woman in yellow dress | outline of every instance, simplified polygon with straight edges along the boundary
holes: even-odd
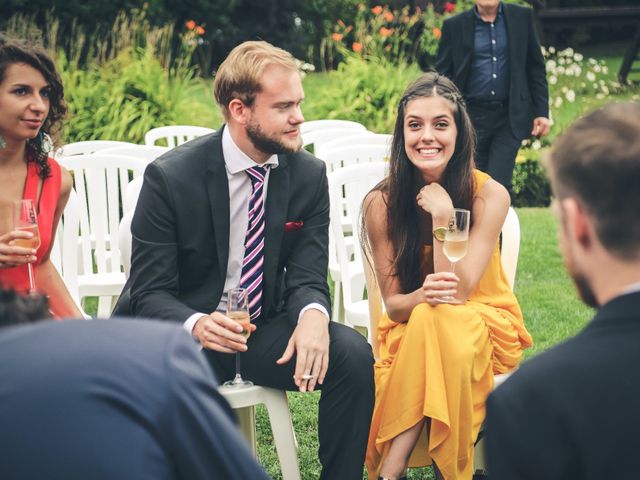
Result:
[[[389,176],[369,193],[364,203],[364,228],[387,312],[378,326],[380,357],[375,366],[376,399],[366,459],[369,478],[402,479],[407,467],[434,464],[437,477],[447,480],[473,478],[473,447],[485,414],[485,400],[493,386],[493,374],[510,371],[518,365],[523,350],[533,343],[524,326],[521,311],[500,265],[499,235],[510,204],[510,197],[505,188],[485,174],[473,168],[474,131],[460,93],[449,79],[435,73],[426,73],[409,86],[399,105],[392,146]],[[439,228],[447,226],[454,207],[471,210],[468,254],[456,264],[455,275],[444,253]]]

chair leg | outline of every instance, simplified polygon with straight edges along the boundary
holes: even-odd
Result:
[[[236,415],[239,423],[240,429],[248,443],[249,447],[255,456],[257,456],[257,451],[255,409],[254,405],[235,410]]]
[[[111,313],[112,296],[100,296],[98,300],[97,318],[104,319],[108,319]]]
[[[334,283],[333,301],[332,312],[332,316],[331,320],[340,323],[344,323],[344,308],[342,298],[342,289],[341,280],[338,278]]]
[[[480,438],[475,445],[474,450],[474,473],[484,474],[486,471],[486,462],[484,448],[484,438]]]
[[[283,477],[283,480],[300,480],[300,473],[297,455],[297,443],[293,429],[288,401],[284,391],[269,389],[264,389],[264,403],[267,409],[280,464]]]

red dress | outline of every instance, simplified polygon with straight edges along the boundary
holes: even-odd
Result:
[[[48,158],[51,175],[44,180],[39,200],[37,199],[40,167],[34,162],[29,162],[27,168],[27,174],[23,196],[24,199],[32,199],[37,206],[38,213],[37,217],[41,244],[36,253],[37,259],[34,265],[36,269],[41,262],[43,257],[49,249],[52,242],[54,217],[61,189],[61,170],[59,165],[54,159]],[[0,269],[0,284],[6,287],[11,287],[20,292],[27,292],[29,288],[29,278],[27,264],[11,268]]]

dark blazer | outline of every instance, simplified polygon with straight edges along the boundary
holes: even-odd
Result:
[[[128,479],[146,480],[263,479],[268,478],[258,465],[232,420],[232,412],[217,390],[214,375],[188,334],[180,327],[160,322],[120,320],[100,321],[71,320],[62,322],[47,321],[35,324],[0,329],[0,479],[101,480]]]
[[[221,142],[222,129],[215,133],[198,138],[172,150],[149,165],[145,172],[144,181],[131,226],[133,237],[131,274],[114,314],[125,314],[183,322],[195,312],[209,313],[215,310],[223,293],[229,250],[229,189]],[[304,150],[296,153],[278,156],[279,166],[270,172],[265,215],[266,222],[262,320],[266,320],[286,311],[292,323],[296,323],[301,309],[310,303],[319,303],[329,309],[329,294],[327,286],[329,199],[325,164]],[[285,229],[285,223],[302,222],[301,229]]]
[[[603,306],[589,325],[575,337],[526,362],[501,386],[492,393],[487,402],[486,438],[489,475],[492,480],[589,480],[638,478],[638,455],[640,445],[640,292],[617,297]]]
[[[509,114],[512,131],[518,139],[529,138],[534,117],[549,117],[548,100],[548,87],[544,60],[533,22],[533,11],[529,8],[502,2],[503,12],[507,31],[510,75],[509,82]],[[460,90],[464,93],[469,73],[474,47],[474,10],[470,9],[444,21],[436,65],[436,70],[454,81]]]

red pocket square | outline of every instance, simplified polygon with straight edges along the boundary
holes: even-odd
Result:
[[[304,224],[302,221],[296,221],[292,222],[286,222],[285,225],[285,232],[292,232],[301,230]]]

